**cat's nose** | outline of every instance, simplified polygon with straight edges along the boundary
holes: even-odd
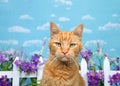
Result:
[[[62,52],[65,56],[68,52],[68,50],[64,49],[66,50],[62,50]]]

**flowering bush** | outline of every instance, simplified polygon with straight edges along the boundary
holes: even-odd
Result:
[[[107,82],[109,82],[111,86],[120,86],[120,73],[115,73],[117,74],[113,74],[113,75],[109,77],[109,81]]]
[[[8,79],[6,75],[5,76],[1,76],[0,81],[0,86],[12,86],[11,83],[10,79]]]
[[[22,71],[23,71],[27,73],[34,72],[34,74],[37,70],[37,68],[38,64],[42,64],[41,63],[39,59],[39,55],[38,54],[34,54],[32,57],[31,61],[23,61],[20,59],[15,61],[16,66],[18,66],[21,72]]]

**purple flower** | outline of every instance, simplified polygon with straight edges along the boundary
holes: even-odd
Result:
[[[31,68],[30,70],[30,62],[23,62],[21,66],[21,69],[25,72],[30,72]]]
[[[0,86],[11,86],[11,82],[10,81],[7,77],[7,75],[3,76],[0,78]]]
[[[16,66],[19,66],[19,68],[22,64],[22,60],[16,60],[15,62]]]
[[[32,63],[29,65],[30,67],[31,72],[36,72],[37,70],[37,66],[34,64]]]
[[[117,83],[120,82],[120,73],[116,73],[114,77],[115,78]]]
[[[22,66],[21,64],[21,68],[24,72],[28,72],[28,73],[32,72],[36,72],[37,70],[37,65],[33,64],[35,63],[27,62],[23,62]]]
[[[88,78],[88,82],[89,86],[98,86],[98,81],[99,83],[98,79],[99,79],[96,72],[94,71],[89,71],[87,74]]]
[[[33,63],[24,61],[24,62],[21,60],[16,60],[15,63],[15,65],[19,67],[22,71],[30,73],[31,72],[36,72],[37,70],[37,65],[36,65]]]
[[[34,54],[32,57],[32,60],[31,61],[36,65],[40,62],[39,59],[39,55],[38,54]]]
[[[102,71],[100,71],[98,73],[92,70],[87,73],[87,77],[88,77],[88,84],[89,84],[89,86],[101,86],[101,83],[103,82],[104,79],[104,75]],[[102,81],[102,82],[101,81]]]
[[[109,81],[108,81],[111,85],[115,84],[120,83],[120,73],[117,73],[111,76],[109,76]]]
[[[1,64],[4,60],[5,62],[5,57],[1,54],[0,55],[0,62]]]
[[[111,84],[109,85],[113,85],[115,83],[115,79],[113,77],[109,76],[109,81],[107,81]]]
[[[81,53],[80,55],[85,59],[87,60],[85,61],[88,61],[92,55],[92,54],[91,50],[86,50],[82,52]]]
[[[104,80],[104,75],[103,71],[99,71],[98,74],[99,79]]]

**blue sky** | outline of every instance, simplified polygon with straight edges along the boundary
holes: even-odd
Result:
[[[40,52],[39,51],[45,38],[49,40],[50,35],[49,34],[49,22],[52,21],[56,23],[62,30],[69,31],[73,30],[78,24],[84,24],[84,29],[83,38],[82,40],[85,48],[89,48],[94,50],[96,46],[96,41],[99,41],[104,51],[108,53],[110,56],[115,57],[120,56],[120,48],[119,44],[120,40],[120,10],[119,3],[120,5],[120,0],[91,0],[93,1],[87,0],[0,0],[0,49],[23,49],[26,53],[30,55],[36,52]],[[47,56],[48,48],[46,44],[43,54],[46,58]]]

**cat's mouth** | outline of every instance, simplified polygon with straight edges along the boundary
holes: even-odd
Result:
[[[65,57],[61,58],[62,63],[63,62],[67,62],[71,60],[70,59],[66,57]]]

